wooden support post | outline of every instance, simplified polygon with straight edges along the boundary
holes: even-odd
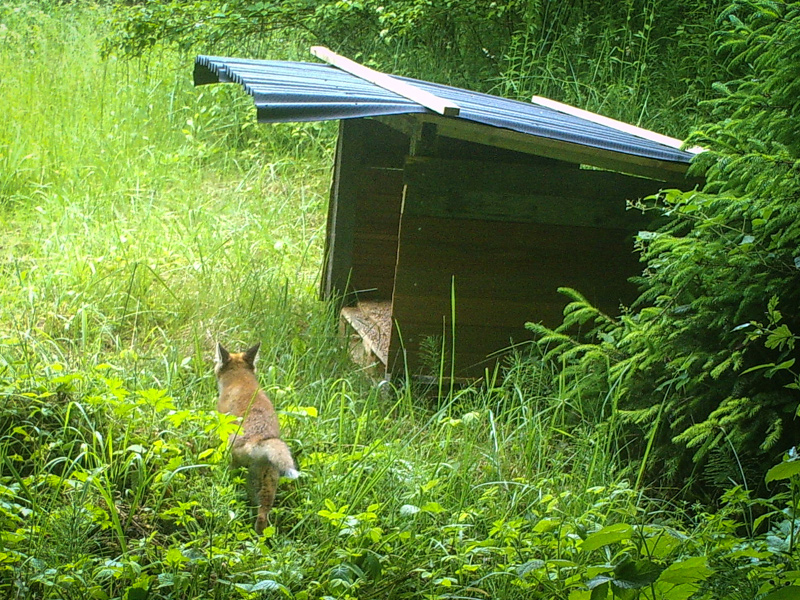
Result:
[[[365,126],[361,120],[340,120],[339,131],[328,216],[325,271],[321,287],[321,294],[324,299],[339,297],[346,300],[353,261],[353,247],[357,200],[362,177],[363,149],[361,130]]]
[[[411,138],[410,151],[410,156],[430,156],[435,155],[438,144],[437,127],[435,123],[424,122],[418,121],[414,134]]]

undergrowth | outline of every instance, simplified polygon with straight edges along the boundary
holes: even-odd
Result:
[[[107,15],[104,5],[13,2],[0,7],[0,91],[7,117],[0,122],[0,583],[1,596],[15,599],[310,598],[723,598],[787,598],[797,591],[798,464],[793,452],[769,473],[771,497],[761,500],[740,486],[731,487],[718,510],[650,497],[617,427],[618,393],[612,388],[601,404],[566,392],[576,383],[533,352],[509,359],[505,381],[427,397],[405,383],[376,385],[347,361],[330,307],[315,300],[334,131],[323,125],[255,126],[250,101],[223,85],[195,91],[190,85],[192,57],[161,48],[132,63],[100,58],[97,48]],[[259,379],[279,408],[283,427],[304,475],[297,482],[282,482],[270,526],[262,538],[255,536],[240,473],[229,470],[225,444],[232,420],[213,411],[216,390],[210,362],[215,338],[231,346],[263,341]]]

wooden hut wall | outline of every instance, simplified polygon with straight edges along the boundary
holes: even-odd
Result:
[[[411,373],[419,372],[419,346],[429,335],[450,340],[451,292],[454,297],[457,329],[455,347],[456,374],[477,375],[493,362],[486,355],[531,337],[523,325],[527,321],[540,321],[552,326],[559,323],[566,300],[556,289],[562,286],[574,287],[610,314],[617,314],[621,303],[631,302],[636,289],[626,280],[642,269],[633,250],[632,235],[643,222],[640,214],[625,210],[625,201],[655,193],[663,183],[553,162],[531,165],[409,157],[404,176],[406,187],[398,245],[398,255],[393,301],[393,317],[399,325]],[[399,337],[394,335],[389,350],[389,368],[397,372],[403,368]]]
[[[375,120],[354,119],[341,121],[328,219],[327,266],[323,283],[323,297],[344,296],[347,304],[359,299],[391,300],[396,262],[397,237],[403,189],[403,163],[409,147],[409,137]]]

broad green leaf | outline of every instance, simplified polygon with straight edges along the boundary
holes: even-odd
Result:
[[[318,417],[318,411],[316,407],[310,406],[296,406],[292,405],[284,408],[281,412],[285,414],[289,414],[297,416],[305,416],[314,418]]]
[[[275,591],[281,588],[281,585],[277,582],[273,580],[269,579],[265,579],[260,581],[252,586],[249,591],[253,592],[260,591]]]
[[[677,585],[669,583],[664,583],[659,580],[654,586],[655,592],[655,598],[659,600],[688,600],[698,589],[698,584],[681,584]],[[652,598],[648,594],[647,599]]]
[[[782,324],[770,333],[765,343],[766,348],[774,349],[777,348],[782,349],[784,345],[788,345],[790,348],[794,348],[794,337],[786,324]]]
[[[800,586],[792,585],[790,586],[782,587],[773,591],[761,600],[798,600],[800,597]]]
[[[173,547],[168,550],[164,558],[165,562],[171,565],[179,565],[187,560],[183,555],[181,551],[177,548]]]
[[[602,600],[606,599],[608,595],[608,591],[610,587],[610,584],[607,580],[606,582],[599,584],[595,587],[589,589],[593,590],[591,592],[590,600]]]
[[[656,534],[649,537],[644,540],[648,555],[657,558],[664,558],[668,556],[680,546],[682,542],[680,538],[666,531],[662,530]]]
[[[400,507],[399,511],[401,516],[410,516],[416,514],[420,511],[420,508],[414,505],[409,504],[405,504]]]
[[[446,511],[439,503],[435,502],[429,502],[424,505],[421,508],[422,511],[438,514]]]
[[[558,568],[572,568],[577,567],[577,563],[569,560],[563,559],[551,559],[546,561],[548,565]]]
[[[541,560],[535,559],[527,562],[516,567],[516,572],[519,578],[523,578],[532,571],[544,568],[545,562]]]
[[[614,598],[621,600],[635,600],[638,595],[637,589],[631,588],[624,585],[620,585],[620,582],[616,581],[611,581],[611,587]]]
[[[712,574],[712,570],[708,566],[706,557],[693,557],[682,561],[674,563],[665,569],[658,578],[659,582],[674,584],[691,584],[700,582],[706,579]]]
[[[556,519],[545,518],[536,523],[532,531],[539,533],[543,533],[555,530],[560,526],[561,522],[560,520]]]
[[[800,460],[793,461],[786,461],[772,467],[767,473],[765,479],[767,483],[777,480],[789,479],[800,474]]]
[[[379,556],[375,553],[368,550],[361,558],[359,564],[364,573],[372,580],[377,580],[382,575],[382,567]]]
[[[378,527],[374,527],[370,529],[368,534],[370,538],[374,543],[378,543],[381,540],[383,532],[382,528]]]
[[[617,524],[605,527],[598,531],[589,535],[583,542],[581,548],[584,552],[589,552],[610,544],[626,540],[631,538],[633,533],[633,526],[623,523]]]
[[[608,575],[599,575],[586,582],[586,587],[591,590],[594,590],[602,586],[606,585],[613,580],[613,577]]]
[[[125,595],[125,600],[147,600],[149,594],[149,590],[139,587],[129,587]]]
[[[647,560],[626,560],[615,567],[613,584],[623,589],[639,589],[653,583],[658,579],[664,568]]]

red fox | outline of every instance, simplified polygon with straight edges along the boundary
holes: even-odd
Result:
[[[233,468],[247,467],[249,486],[255,505],[259,506],[255,527],[256,533],[261,534],[266,526],[269,513],[273,505],[279,476],[295,479],[299,476],[290,450],[285,442],[281,440],[278,418],[272,403],[259,385],[255,373],[255,362],[260,343],[241,353],[230,353],[218,342],[215,365],[215,373],[218,381],[219,395],[217,411],[240,417],[241,433],[231,435],[230,444]]]

